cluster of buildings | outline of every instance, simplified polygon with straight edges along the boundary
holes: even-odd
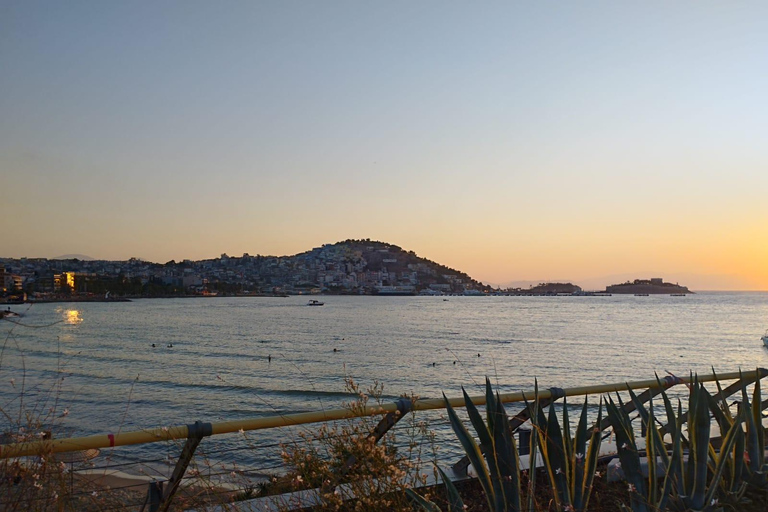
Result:
[[[482,294],[490,289],[460,272],[419,257],[394,245],[368,240],[348,240],[335,244],[328,244],[294,256],[277,257],[245,254],[237,258],[222,254],[219,258],[199,261],[170,261],[164,264],[153,263],[133,258],[125,261],[86,260],[76,259],[51,260],[43,258],[0,258],[0,277],[4,296],[26,294],[28,298],[55,298],[64,295],[95,296],[109,294],[113,296],[146,296],[205,295],[309,294],[320,293],[409,295],[418,294]]]

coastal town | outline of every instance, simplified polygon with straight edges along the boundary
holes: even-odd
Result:
[[[395,245],[369,240],[348,240],[334,244],[329,244],[292,256],[268,256],[244,254],[238,257],[222,254],[219,258],[196,261],[189,260],[154,263],[135,258],[123,261],[90,260],[74,258],[58,259],[34,258],[0,258],[0,281],[4,287],[4,294],[29,300],[51,300],[63,297],[104,299],[126,297],[210,296],[230,295],[355,294],[379,295],[452,294],[482,295],[491,291],[491,287],[474,280],[466,274],[420,257]]]
[[[53,259],[41,258],[0,258],[0,279],[3,302],[70,300],[123,300],[142,297],[230,296],[273,296],[325,294],[368,295],[585,295],[621,293],[647,294],[660,293],[691,293],[687,288],[655,278],[609,286],[606,290],[586,292],[573,283],[543,283],[527,288],[496,288],[473,279],[467,274],[418,256],[395,245],[372,240],[348,240],[334,244],[327,244],[293,256],[268,256],[244,254],[238,257],[222,254],[219,258],[196,261],[189,260],[155,263],[136,258],[120,261],[97,260],[74,258]]]

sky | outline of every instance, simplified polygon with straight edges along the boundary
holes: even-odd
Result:
[[[577,283],[621,277],[660,277],[698,289],[768,290],[768,30],[768,3],[707,1],[655,2],[522,2],[194,1],[132,2],[0,0],[0,257],[49,257],[77,253],[104,260],[138,257],[157,262],[243,254],[288,255],[353,237],[387,241],[487,282],[567,280]]]

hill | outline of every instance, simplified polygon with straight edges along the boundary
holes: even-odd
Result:
[[[367,239],[350,239],[334,244],[328,244],[287,258],[297,264],[307,266],[308,262],[322,262],[320,270],[328,291],[339,291],[345,287],[345,283],[329,276],[356,275],[358,280],[368,283],[378,282],[371,291],[381,294],[409,294],[426,289],[445,292],[461,292],[467,290],[490,290],[490,287],[472,278],[468,274],[419,256],[413,251],[407,251],[396,245],[384,242]]]
[[[5,274],[16,276],[17,288],[31,295],[52,296],[76,294],[139,297],[201,295],[274,295],[323,293],[346,294],[413,295],[419,293],[431,295],[444,293],[481,295],[491,289],[460,271],[421,257],[394,244],[364,239],[327,244],[293,256],[269,256],[244,254],[238,257],[223,254],[218,258],[196,261],[188,260],[153,263],[137,258],[121,261],[92,260],[80,255],[71,255],[65,259],[25,258],[0,258],[0,266]]]

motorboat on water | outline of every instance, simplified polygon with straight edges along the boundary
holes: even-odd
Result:
[[[768,347],[768,331],[767,329],[765,333],[761,338],[761,339],[766,347]]]
[[[311,299],[307,304],[307,306],[323,306],[325,302],[321,302],[317,300]]]

